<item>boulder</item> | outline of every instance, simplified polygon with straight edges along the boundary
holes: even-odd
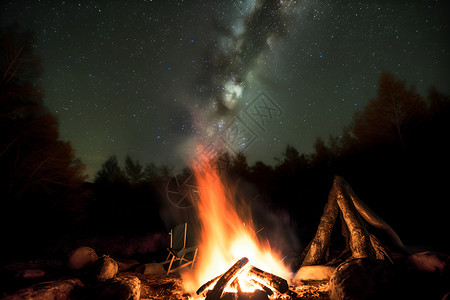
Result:
[[[307,281],[314,280],[329,280],[331,277],[336,268],[336,267],[325,265],[312,265],[310,266],[305,266],[300,268],[296,274],[293,280],[295,282]]]
[[[43,277],[47,274],[46,273],[44,270],[40,269],[27,269],[17,272],[16,277],[23,279],[34,279]]]
[[[139,265],[139,262],[135,260],[131,259],[115,259],[115,260],[117,263],[119,268],[119,272],[123,272],[132,270]]]
[[[87,247],[79,247],[69,253],[67,261],[67,266],[69,269],[76,270],[80,270],[87,267],[91,266],[97,261],[98,257],[96,253],[93,248]]]
[[[98,259],[93,266],[95,278],[98,281],[102,281],[110,279],[114,277],[118,272],[118,265],[116,261],[107,255],[104,255]]]
[[[445,254],[442,254],[429,251],[415,253],[407,257],[406,262],[411,268],[421,271],[430,272],[434,272],[443,273],[447,263],[449,256]]]
[[[140,290],[141,282],[137,277],[129,275],[120,275],[104,282],[99,291],[97,299],[120,300],[140,300]]]
[[[330,280],[330,299],[349,300],[380,299],[386,299],[385,294],[387,286],[393,278],[393,271],[391,265],[385,261],[366,258],[359,258],[346,261],[337,267]]]
[[[80,280],[76,278],[71,279],[59,280],[36,284],[18,291],[15,294],[7,296],[1,300],[22,300],[26,299],[43,300],[51,299],[58,300],[74,299],[73,295],[77,289],[83,288],[84,286]]]
[[[138,266],[135,271],[141,273],[145,275],[164,274],[166,273],[166,271],[161,263],[147,263],[149,264],[145,264]]]

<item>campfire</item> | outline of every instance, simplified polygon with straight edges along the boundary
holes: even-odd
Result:
[[[269,299],[269,296],[281,294],[286,294],[294,298],[296,297],[294,292],[289,290],[288,284],[286,280],[273,274],[268,273],[253,266],[246,267],[249,259],[245,257],[239,260],[228,270],[223,274],[209,281],[200,287],[196,292],[197,295],[202,295],[208,300],[228,298],[233,299]],[[214,289],[209,289],[212,285]],[[225,290],[225,296],[222,296]],[[204,293],[205,289],[208,292]]]
[[[197,207],[201,225],[201,232],[198,259],[193,272],[184,274],[183,279],[185,289],[189,291],[199,299],[276,299],[283,295],[288,296],[294,292],[289,291],[288,282],[283,278],[290,278],[290,272],[281,260],[281,255],[272,249],[268,241],[261,241],[256,234],[258,230],[254,227],[249,207],[245,204],[237,201],[232,189],[223,182],[214,167],[209,164],[203,164],[201,168],[193,168],[199,190],[200,199]]]

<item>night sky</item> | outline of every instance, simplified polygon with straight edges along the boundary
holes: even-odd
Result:
[[[434,86],[441,92],[450,94],[450,1],[405,1],[265,0],[119,1],[24,1],[1,1],[0,21],[3,26],[16,22],[24,29],[30,29],[36,32],[35,53],[42,58],[44,73],[40,81],[45,93],[44,103],[59,117],[61,139],[71,141],[77,155],[86,165],[90,181],[104,161],[114,153],[122,162],[127,154],[143,163],[169,164],[177,168],[195,153],[194,149],[197,143],[244,152],[250,163],[261,160],[268,164],[276,163],[275,157],[281,158],[286,145],[293,145],[302,153],[312,153],[315,138],[341,134],[343,126],[349,124],[355,111],[363,109],[368,100],[376,96],[377,82],[381,71],[388,71],[416,88],[425,97],[430,86]]]

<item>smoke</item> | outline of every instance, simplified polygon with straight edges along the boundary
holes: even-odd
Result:
[[[217,7],[214,22],[215,34],[203,56],[202,68],[193,85],[198,107],[196,113],[194,125],[196,132],[200,133],[207,139],[213,136],[241,110],[245,102],[243,99],[246,88],[251,81],[258,78],[260,73],[265,71],[266,58],[274,44],[283,40],[289,30],[294,6],[297,1],[251,0],[242,1],[234,0],[225,7]]]

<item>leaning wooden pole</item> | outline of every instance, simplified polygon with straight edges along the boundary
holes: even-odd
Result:
[[[336,176],[335,179],[336,186],[338,190],[336,200],[345,222],[350,233],[350,238],[349,243],[350,249],[354,258],[370,257],[375,258],[375,252],[372,246],[369,233],[363,223],[360,215],[355,207],[347,190],[346,185],[348,185],[342,177]]]
[[[303,260],[301,266],[306,266],[320,264],[329,245],[331,236],[332,230],[337,218],[339,210],[336,200],[337,195],[338,191],[337,186],[338,182],[335,177],[333,184],[328,197],[328,201],[325,207],[317,230],[315,235],[313,239],[308,246],[306,255]]]
[[[396,232],[382,219],[376,214],[361,200],[357,196],[349,184],[345,181],[345,186],[349,194],[354,205],[358,212],[366,222],[372,226],[381,230],[385,233],[390,243],[395,249],[400,251],[406,253],[408,252],[405,246]]]

